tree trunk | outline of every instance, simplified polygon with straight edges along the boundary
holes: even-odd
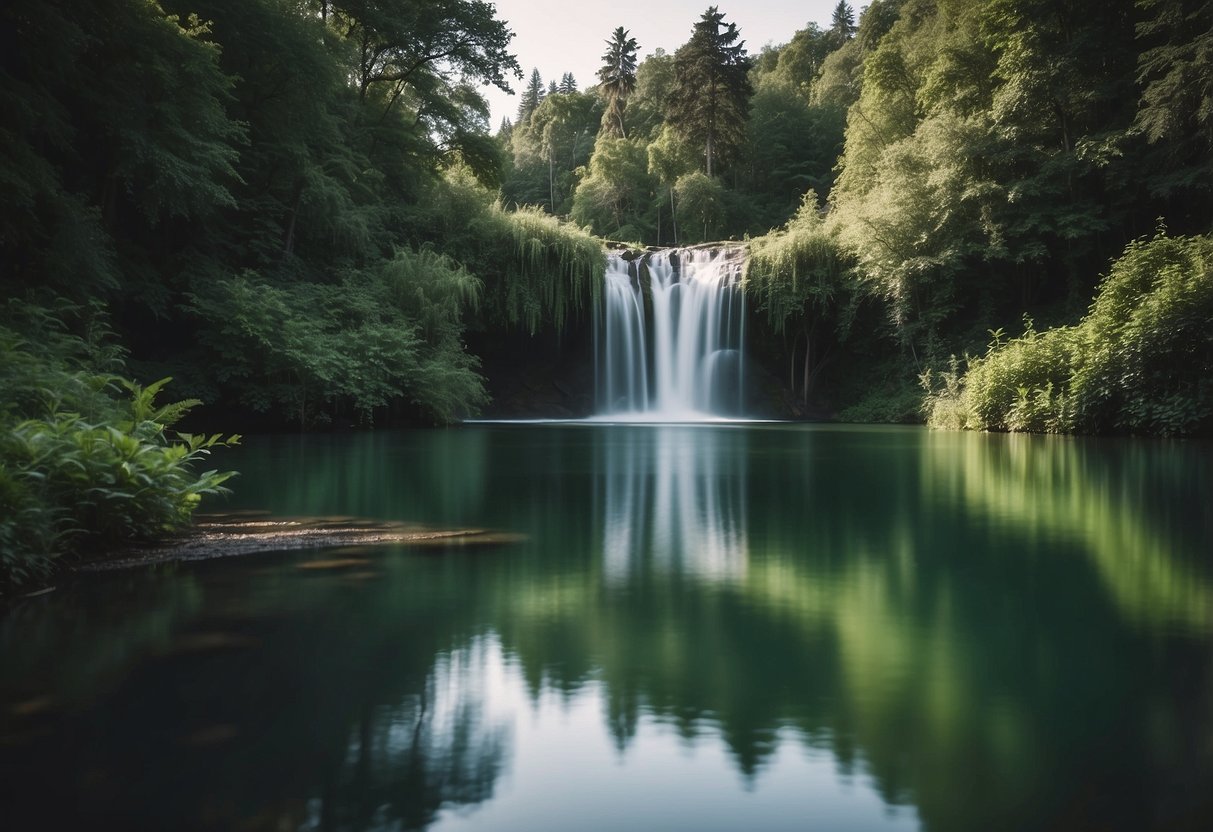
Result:
[[[293,199],[289,214],[289,220],[285,235],[283,250],[284,254],[290,256],[293,252],[295,237],[296,222],[303,189],[303,181],[299,180],[295,186]]]
[[[795,381],[796,359],[797,346],[801,332],[796,332],[789,353],[789,387],[792,393],[795,394]]]
[[[678,233],[676,219],[675,194],[673,184],[670,188],[671,214],[671,220],[673,235],[673,242],[676,247],[678,244]]]
[[[369,33],[364,31],[361,38],[359,60],[359,103],[364,102],[366,97],[367,91],[371,82],[372,62],[368,57],[370,52],[371,47]]]
[[[812,340],[810,335],[806,331],[806,341],[803,370],[802,385],[802,402],[807,408],[809,399],[810,367]]]

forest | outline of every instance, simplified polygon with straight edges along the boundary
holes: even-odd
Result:
[[[744,242],[755,361],[779,384],[784,415],[984,430],[1186,436],[1213,432],[1213,2],[1202,0],[875,0],[860,12],[840,1],[828,27],[789,20],[786,44],[748,50],[742,30],[716,5],[687,23],[688,40],[672,51],[635,41],[625,20],[604,29],[602,67],[594,80],[527,74],[510,48],[512,30],[489,3],[469,0],[9,0],[0,11],[0,183],[0,576],[17,582],[45,575],[59,555],[160,535],[186,524],[203,495],[222,492],[227,473],[197,473],[211,449],[240,440],[232,431],[452,423],[491,407],[489,360],[510,363],[587,341],[609,242],[639,247]],[[483,86],[521,92],[515,117],[491,126]]]

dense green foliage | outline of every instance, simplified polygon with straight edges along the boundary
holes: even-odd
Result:
[[[336,283],[271,283],[252,273],[211,281],[192,295],[192,309],[205,324],[199,335],[200,345],[221,359],[214,376],[256,411],[276,409],[296,416],[303,427],[325,418],[332,409],[346,401],[362,422],[369,422],[374,410],[405,396],[440,419],[451,420],[459,409],[483,402],[484,394],[474,358],[462,351],[462,307],[478,302],[481,286],[465,269],[428,249],[417,252],[405,248],[373,270],[353,270]]]
[[[586,318],[598,295],[605,267],[602,243],[586,232],[534,208],[507,209],[499,202],[494,202],[492,192],[465,172],[454,171],[432,189],[424,201],[424,212],[414,218],[413,229],[421,245],[438,240],[449,250],[459,252],[460,261],[483,282],[483,300],[474,314],[464,313],[472,329],[491,332],[522,329],[532,335],[546,326],[560,331],[578,318]]]
[[[846,108],[846,141],[817,242],[839,273],[834,302],[805,304],[796,280],[750,281],[771,327],[787,331],[787,309],[801,305],[793,326],[808,333],[818,320],[840,320],[863,337],[840,341],[842,370],[833,386],[834,406],[870,400],[907,400],[908,378],[934,367],[937,380],[950,355],[979,350],[987,330],[1003,331],[1027,314],[1047,323],[1075,321],[1096,286],[1096,276],[1130,240],[1148,231],[1159,215],[1179,233],[1206,234],[1213,218],[1208,167],[1212,158],[1204,45],[1213,32],[1210,4],[1144,1],[1135,5],[1091,2],[880,0],[866,9],[853,39],[838,30],[812,81],[811,101],[818,107]],[[1137,416],[1107,402],[1073,415],[1006,416],[1022,387],[1035,399],[1060,395],[1068,361],[1091,347],[1073,343],[1071,329],[1028,334],[981,372],[1007,371],[987,411],[974,418],[942,415],[956,402],[960,367],[948,371],[954,394],[931,400],[936,422],[987,428],[1182,433],[1204,430],[1209,391],[1198,385],[1154,386],[1113,349],[1101,373],[1123,368],[1141,389],[1116,393]],[[757,278],[768,272],[772,252],[787,248],[787,231],[756,240]],[[1141,315],[1133,337],[1162,340],[1174,321]],[[1047,378],[1009,370],[1020,351],[1054,374]],[[1150,288],[1139,281],[1122,301],[1135,310],[1154,303]],[[866,391],[846,390],[854,378],[867,376]],[[797,340],[785,338],[779,353],[795,355]]]
[[[235,442],[238,438],[167,432],[197,403],[196,399],[160,406],[154,401],[169,379],[163,379],[145,387],[116,375],[122,368],[120,352],[106,344],[106,333],[96,312],[62,304],[52,311],[31,303],[9,304],[0,332],[0,588],[40,581],[50,575],[58,559],[130,541],[156,539],[186,527],[203,494],[219,494],[232,474],[209,471],[199,474],[192,469],[217,445]],[[90,336],[89,340],[69,333],[62,322],[75,319]]]
[[[192,404],[213,406],[210,419],[268,426],[452,421],[488,401],[477,358],[463,346],[467,325],[495,332],[562,327],[591,304],[603,266],[602,246],[585,232],[531,211],[503,210],[495,192],[504,175],[504,153],[487,129],[488,108],[477,87],[485,82],[507,90],[520,68],[507,50],[512,34],[490,4],[474,0],[105,0],[87,4],[15,0],[0,9],[0,133],[7,151],[0,161],[0,301],[5,303],[0,473],[2,580],[43,578],[56,557],[180,529],[201,495],[219,490],[224,475],[190,473],[217,439],[164,433],[189,408],[153,409],[150,402],[162,384],[138,385],[171,375]],[[112,349],[102,349],[88,328],[96,320],[112,321]]]
[[[751,242],[745,278],[745,289],[757,312],[764,317],[775,334],[792,340],[787,348],[790,390],[799,390],[802,402],[807,404],[814,380],[847,337],[854,299],[848,301],[843,295],[852,291],[843,280],[839,248],[827,229],[815,192],[809,191],[795,217],[784,227]]]
[[[507,155],[512,163],[502,184],[502,196],[508,204],[515,206],[537,205],[554,214],[565,215],[570,211],[579,170],[589,161],[604,112],[601,100],[595,95],[587,93],[558,93],[544,97],[525,120],[521,120],[508,131]]]
[[[636,225],[630,224],[638,215],[642,215],[651,197],[653,186],[646,147],[639,141],[613,137],[606,130],[598,137],[588,170],[575,192],[571,213],[573,221],[592,227],[613,229],[613,237],[620,240],[638,241],[644,238],[646,229],[643,224]]]
[[[13,152],[0,163],[0,179],[11,196],[0,211],[0,262],[6,295],[41,286],[77,301],[97,299],[110,306],[119,336],[131,350],[130,370],[147,379],[172,374],[188,394],[272,424],[368,423],[385,417],[444,422],[474,411],[487,400],[476,357],[465,352],[462,335],[468,320],[508,327],[558,326],[588,303],[592,240],[580,231],[499,210],[493,190],[467,187],[469,177],[496,187],[503,177],[503,152],[487,130],[487,106],[476,85],[484,82],[506,89],[519,65],[506,50],[512,33],[480,0],[310,0],[300,3],[277,0],[105,0],[87,5],[18,1],[0,11],[6,41],[3,58],[4,139]],[[549,159],[578,149],[565,147],[557,113],[542,140]],[[579,271],[541,273],[549,262],[564,267],[574,247]],[[436,205],[459,206],[454,217],[434,217]],[[474,217],[484,237],[465,233]],[[584,140],[583,162],[593,145],[593,130]],[[556,94],[535,108],[554,111]]]
[[[1077,321],[1109,260],[1161,218],[1179,234],[1208,234],[1213,215],[1213,97],[1209,68],[1213,6],[1199,0],[1141,0],[1135,4],[1074,0],[875,0],[859,17],[839,2],[827,30],[810,23],[786,43],[746,57],[737,31],[713,6],[674,56],[658,49],[639,64],[621,129],[589,146],[588,138],[604,103],[586,93],[582,113],[565,121],[565,136],[530,156],[548,164],[516,165],[506,198],[545,206],[609,238],[661,244],[683,244],[754,235],[748,290],[759,319],[757,357],[786,369],[788,384],[806,410],[869,419],[916,419],[916,376],[946,366],[949,355],[979,351],[989,331],[1015,327],[1025,313],[1046,324]],[[1074,430],[1177,431],[1161,423],[1104,417],[1067,423]],[[540,130],[526,126],[510,135],[516,161],[523,161]],[[711,73],[727,65],[749,67],[719,86]],[[824,199],[820,210],[801,206],[811,190]],[[1193,390],[1189,405],[1202,413],[1202,393]]]
[[[1029,320],[1025,335],[1004,343],[998,334],[985,356],[970,360],[962,377],[956,365],[939,380],[926,373],[928,422],[937,427],[1044,432],[1126,432],[1142,434],[1179,435],[1207,432],[1213,427],[1213,266],[1213,237],[1159,237],[1132,242],[1112,267],[1086,317],[1078,324],[1037,333]]]

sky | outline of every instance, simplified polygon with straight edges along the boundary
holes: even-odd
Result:
[[[606,2],[588,2],[576,0],[495,0],[498,18],[506,20],[514,34],[510,50],[517,56],[525,78],[511,85],[517,94],[536,66],[546,83],[572,71],[581,90],[594,84],[607,37],[621,25],[638,41],[641,59],[660,47],[671,53],[690,38],[693,25],[713,2],[725,15],[725,23],[736,22],[749,54],[757,54],[765,44],[779,45],[787,42],[795,32],[813,21],[827,29],[836,0],[747,0],[732,4],[727,0],[610,0]],[[504,116],[514,119],[518,99],[488,86],[483,91],[492,108],[490,127],[495,130]],[[862,2],[850,2],[857,15]]]

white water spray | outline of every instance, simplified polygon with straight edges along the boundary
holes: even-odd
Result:
[[[741,415],[743,396],[744,297],[740,286],[743,258],[741,249],[674,249],[649,253],[629,262],[617,254],[609,255],[603,311],[596,319],[596,360],[598,417],[639,421],[701,421]],[[647,276],[652,315],[647,312],[641,276]]]

